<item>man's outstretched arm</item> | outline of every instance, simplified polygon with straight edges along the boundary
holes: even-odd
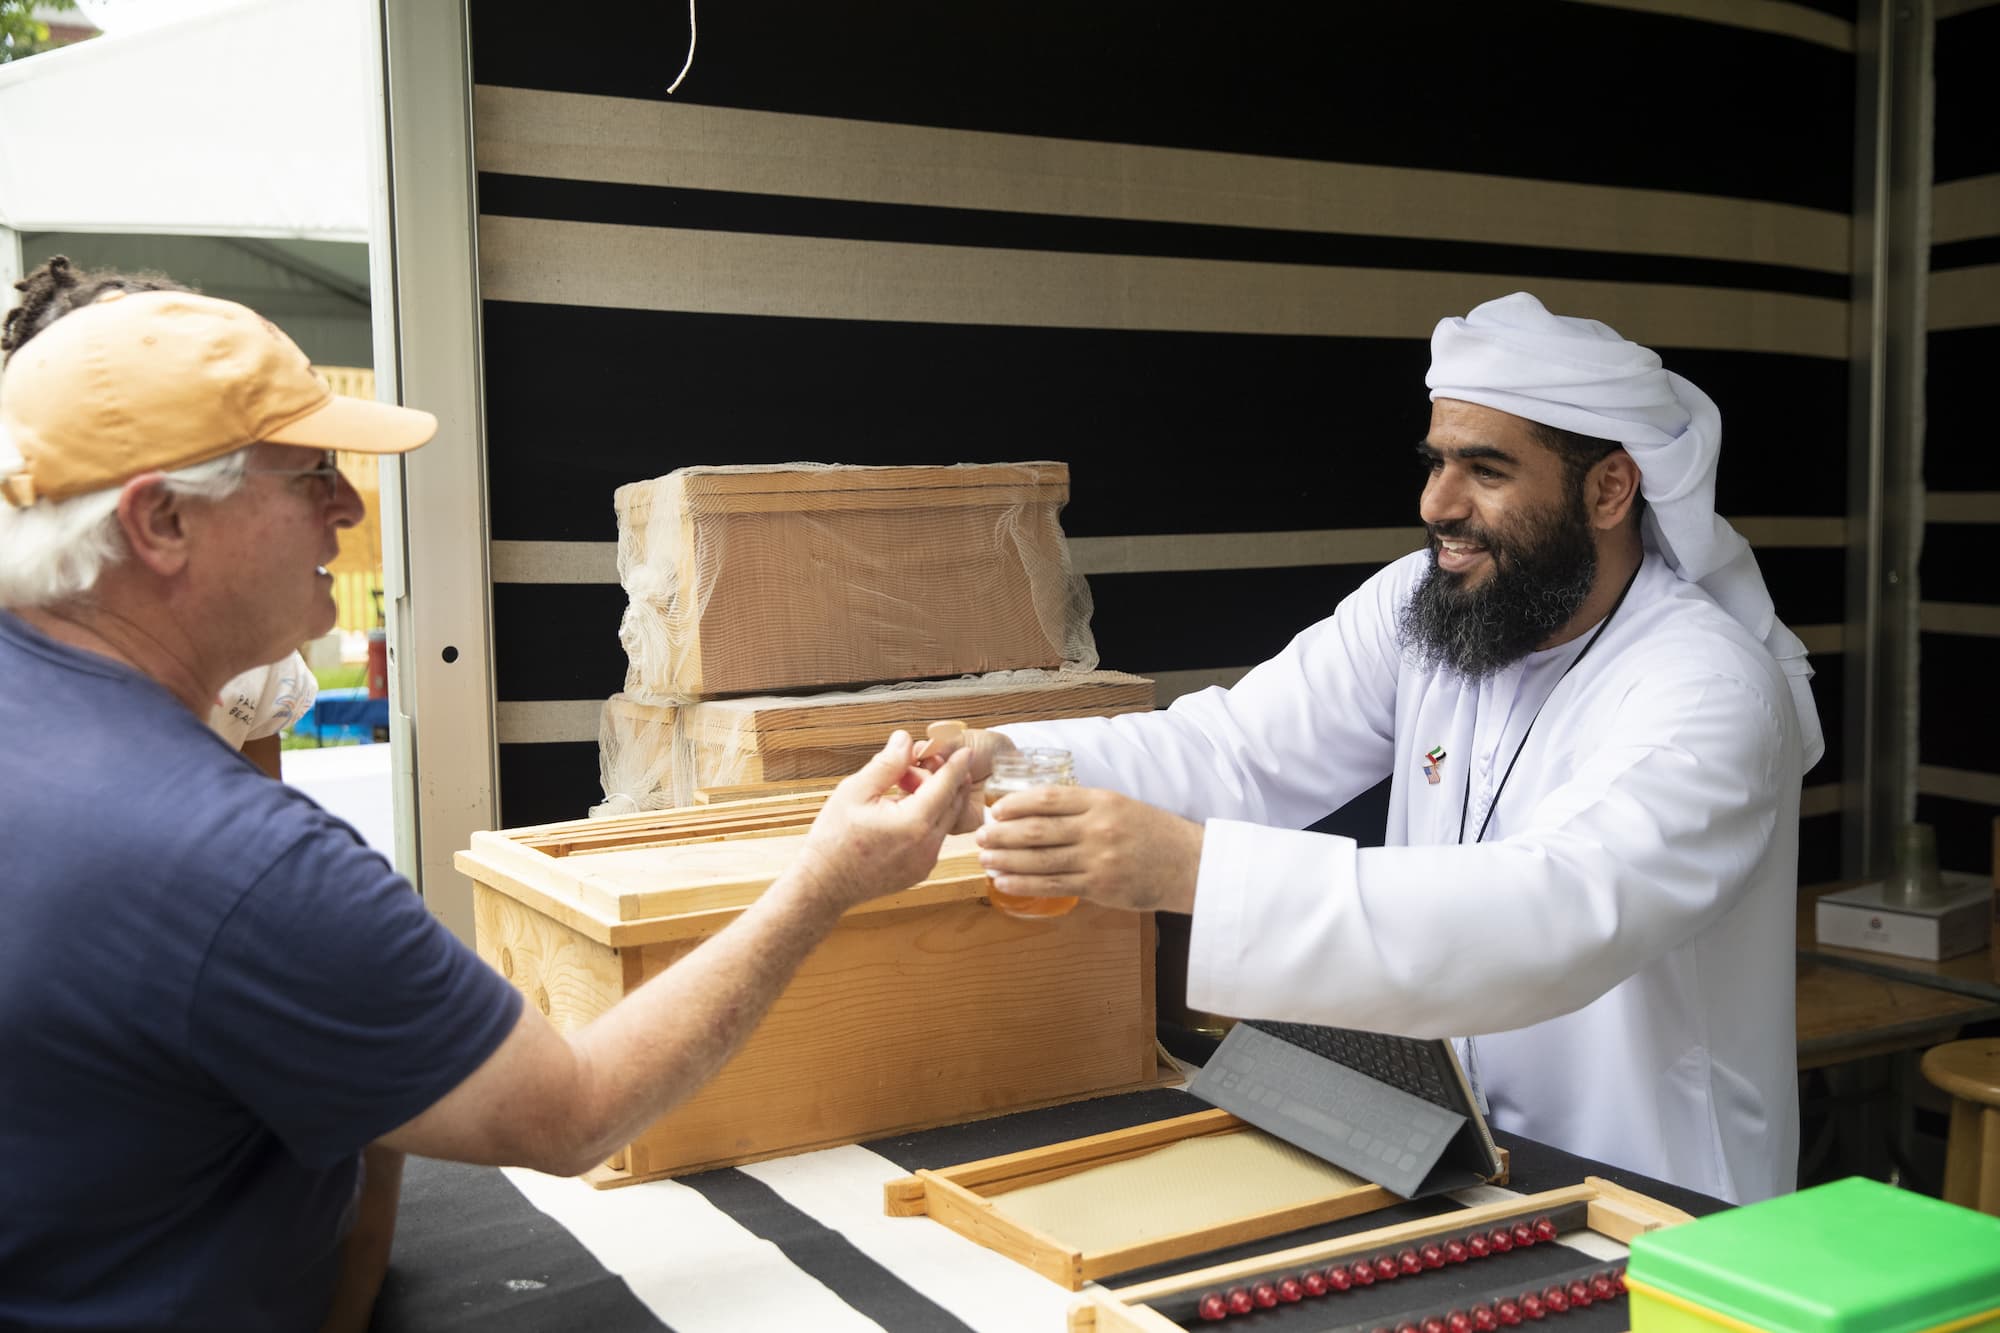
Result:
[[[527,1007],[498,1051],[436,1104],[380,1140],[387,1147],[451,1160],[528,1166],[561,1175],[589,1170],[706,1082],[747,1038],[803,961],[851,906],[920,881],[934,867],[941,844],[968,793],[967,759],[958,757],[937,772],[912,779],[910,737],[898,731],[882,752],[831,792],[797,859],[735,922],[567,1039],[539,1013]]]

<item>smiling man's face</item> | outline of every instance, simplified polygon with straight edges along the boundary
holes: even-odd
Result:
[[[201,595],[217,609],[204,616],[226,661],[241,661],[228,674],[277,659],[332,629],[336,616],[332,579],[325,569],[339,554],[339,531],[358,524],[365,510],[360,496],[341,474],[324,474],[325,452],[317,449],[262,443],[252,446],[241,488],[222,500],[190,503],[187,520],[198,540],[190,560],[190,576],[198,579]]]
[[[1578,611],[1591,590],[1596,574],[1596,546],[1579,482],[1561,456],[1538,439],[1531,423],[1507,413],[1458,400],[1435,400],[1430,428],[1418,451],[1428,474],[1419,508],[1430,538],[1431,567],[1403,615],[1404,646],[1422,661],[1474,680],[1492,674],[1550,640]]]

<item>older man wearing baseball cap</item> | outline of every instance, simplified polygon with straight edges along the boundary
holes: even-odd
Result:
[[[747,1035],[801,960],[851,905],[922,878],[966,789],[964,763],[931,777],[910,770],[911,740],[902,734],[830,797],[798,863],[728,929],[571,1038],[560,1035],[426,912],[411,888],[348,827],[255,769],[204,723],[218,686],[331,627],[334,611],[325,564],[363,508],[327,451],[402,452],[426,442],[437,425],[427,412],[337,397],[278,329],[246,307],[184,292],[113,292],[45,326],[10,359],[0,390],[0,454],[14,461],[0,485],[0,842],[6,846],[8,924],[0,943],[0,1325],[12,1327],[230,1329],[363,1327],[381,1276],[401,1151],[573,1173],[589,1168],[709,1076]],[[389,1173],[363,1189],[362,1154]],[[19,285],[34,300],[46,270]]]
[[[1793,1187],[1798,1140],[1792,971],[1800,776],[1821,749],[1802,646],[1778,621],[1747,545],[1712,509],[1720,418],[1708,396],[1601,322],[1554,315],[1519,292],[1438,324],[1432,342],[1430,427],[1420,445],[1427,547],[1389,565],[1232,689],[1208,689],[1156,714],[965,733],[980,778],[995,751],[1018,744],[1069,747],[1080,786],[1019,793],[997,804],[979,839],[999,889],[1193,913],[1187,1002],[1200,1010],[1458,1040],[1462,1060],[1498,1127],[1734,1201],[1761,1198]],[[1388,776],[1393,779],[1385,847],[1301,831]]]

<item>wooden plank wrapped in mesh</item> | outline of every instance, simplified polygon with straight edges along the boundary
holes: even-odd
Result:
[[[620,576],[630,601],[620,633],[629,659],[626,693],[642,698],[681,699],[973,674],[1006,669],[1093,666],[1087,585],[1070,567],[1058,515],[1069,495],[1068,468],[1057,461],[927,467],[873,467],[794,464],[770,467],[691,467],[617,489]]]

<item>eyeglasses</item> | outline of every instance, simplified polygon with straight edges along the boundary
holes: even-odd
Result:
[[[324,496],[331,497],[337,490],[341,475],[338,467],[336,450],[322,450],[320,465],[311,468],[288,469],[245,467],[245,472],[269,475],[311,478]]]

